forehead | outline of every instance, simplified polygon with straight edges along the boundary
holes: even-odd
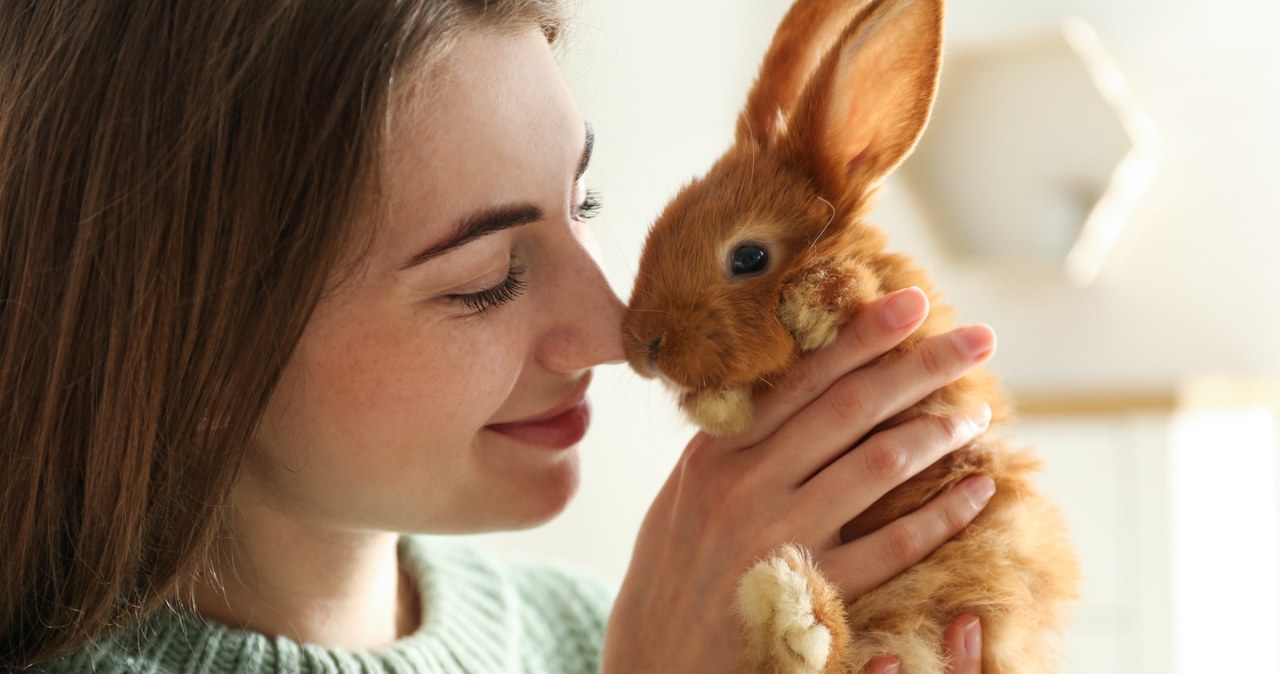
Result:
[[[440,229],[480,208],[516,201],[531,201],[553,186],[567,185],[582,148],[584,123],[565,85],[542,33],[532,28],[524,32],[465,30],[442,63],[420,80],[412,83],[395,105],[388,135],[384,179],[392,240],[413,234],[395,230],[416,229],[420,241],[423,227]]]

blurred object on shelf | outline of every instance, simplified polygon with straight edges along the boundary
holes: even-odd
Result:
[[[1082,287],[1094,281],[1157,170],[1160,143],[1154,127],[1088,22],[1072,18],[1050,35],[956,49],[946,54],[936,107],[930,126],[901,171],[947,248],[961,260],[1026,270],[1047,269]]]

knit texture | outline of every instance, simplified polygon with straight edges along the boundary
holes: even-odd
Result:
[[[470,674],[518,672],[533,674],[594,674],[598,671],[605,623],[614,593],[594,578],[551,564],[502,560],[453,541],[416,536],[402,536],[399,555],[416,580],[426,616],[417,631],[384,647],[356,651],[306,644],[231,627],[181,611],[164,609],[137,626],[57,660],[40,671],[60,674],[86,673],[295,674]]]

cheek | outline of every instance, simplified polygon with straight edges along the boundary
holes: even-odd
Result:
[[[383,435],[398,429],[411,435],[401,442],[413,442],[418,433],[456,442],[478,430],[506,398],[519,370],[497,336],[478,330],[463,331],[443,329],[420,337],[413,334],[381,341],[344,367],[335,370],[331,389],[336,400],[354,401],[352,422],[368,433]]]
[[[464,457],[476,434],[507,399],[521,368],[512,336],[476,320],[459,326],[444,321],[431,326],[415,326],[408,321],[400,328],[368,324],[303,345],[282,387],[281,424],[277,438],[282,449],[306,453],[306,464],[323,473],[361,475],[383,479],[422,473],[428,467],[436,474],[453,474]]]

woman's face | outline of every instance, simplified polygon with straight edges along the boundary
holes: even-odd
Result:
[[[581,176],[589,151],[589,133],[539,32],[511,34],[471,30],[460,39],[425,95],[394,110],[384,184],[388,221],[379,225],[369,259],[358,277],[321,301],[268,407],[257,441],[264,451],[252,460],[239,487],[266,506],[309,523],[343,528],[430,532],[468,532],[533,526],[559,513],[576,488],[579,473],[575,446],[586,426],[581,401],[594,364],[622,360],[620,329],[622,307],[589,252],[581,216],[586,195]]]

